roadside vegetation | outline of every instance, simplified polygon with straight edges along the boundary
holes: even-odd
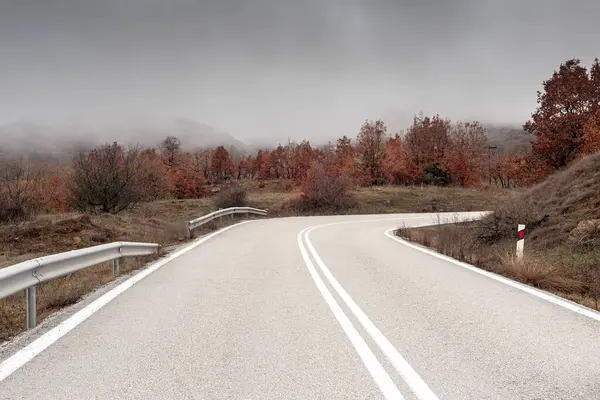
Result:
[[[544,92],[539,93],[537,110],[525,127],[535,135],[532,157],[536,157],[542,167],[534,171],[547,171],[539,176],[547,176],[541,183],[511,194],[507,200],[492,208],[493,214],[477,222],[445,225],[413,229],[400,228],[397,235],[430,247],[442,253],[539,288],[550,291],[595,309],[600,309],[600,152],[600,67],[596,61],[589,72],[574,60],[562,65],[544,85]],[[517,224],[526,224],[525,256],[521,262],[514,258],[517,238]]]
[[[68,164],[32,162],[18,155],[0,161],[0,268],[44,255],[116,241],[144,241],[169,246],[186,241],[185,221],[220,208],[245,205],[269,209],[269,216],[408,212],[497,211],[475,242],[461,228],[438,227],[437,239],[426,229],[403,232],[408,238],[434,242],[452,255],[494,269],[499,265],[522,281],[541,274],[547,275],[544,285],[550,288],[562,278],[563,291],[590,299],[595,290],[591,283],[596,277],[597,251],[587,235],[566,246],[555,232],[591,229],[598,215],[581,205],[588,190],[594,190],[595,181],[569,187],[575,177],[561,178],[562,170],[586,155],[600,150],[600,66],[597,61],[589,71],[576,60],[569,60],[548,80],[539,96],[539,108],[524,128],[524,137],[533,138],[530,146],[506,146],[516,152],[503,151],[499,146],[492,146],[482,125],[476,121],[451,121],[438,116],[417,115],[404,133],[389,132],[383,120],[365,121],[354,138],[344,136],[326,146],[315,146],[307,141],[289,143],[248,153],[232,147],[186,149],[178,137],[168,136],[153,149],[110,143],[75,154]],[[112,279],[108,266],[72,274],[40,287],[40,319]],[[528,246],[528,256],[537,258],[536,247],[545,258],[526,273],[517,266],[508,268],[509,261],[488,262],[476,246],[497,246],[498,261],[511,253],[502,247],[511,240],[517,223],[526,223],[531,230],[529,241],[549,244]],[[24,323],[24,303],[20,294],[0,301],[0,341],[20,331]],[[543,204],[536,198],[572,198],[572,202],[556,205],[559,214],[550,214],[550,204]],[[551,226],[547,224],[564,216],[569,209],[577,216]],[[555,279],[556,271],[576,268],[575,272]],[[547,258],[548,248],[556,252],[556,258]],[[122,267],[131,270],[140,266],[134,263]],[[548,187],[533,186],[547,179]],[[575,252],[565,250],[571,246],[581,249]],[[582,287],[565,289],[570,284]],[[579,175],[593,173],[587,169]]]

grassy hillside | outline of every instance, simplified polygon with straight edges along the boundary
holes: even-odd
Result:
[[[476,223],[442,226],[425,229],[400,229],[399,235],[432,247],[441,252],[541,288],[553,291],[591,307],[600,308],[600,153],[582,159],[563,171],[557,173],[538,185],[521,193],[513,193],[509,200],[496,207],[494,215]],[[519,264],[514,258],[517,224],[526,224],[525,261]]]

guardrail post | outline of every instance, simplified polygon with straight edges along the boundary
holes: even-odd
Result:
[[[33,329],[36,325],[36,286],[32,286],[26,289],[26,302],[27,300],[26,309],[26,329]]]
[[[113,273],[115,277],[119,275],[120,271],[120,258],[113,260]]]

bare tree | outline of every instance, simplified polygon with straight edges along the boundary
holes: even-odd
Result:
[[[26,219],[39,211],[43,204],[42,187],[42,179],[44,171],[44,167],[34,166],[23,158],[19,158],[4,163],[0,163],[0,220],[5,222]]]
[[[170,169],[179,162],[181,147],[181,143],[180,139],[174,136],[168,136],[163,140],[159,146],[165,158],[166,165]]]
[[[116,214],[146,199],[147,195],[145,188],[149,171],[143,163],[143,158],[139,147],[132,147],[124,149],[116,143],[102,146],[87,153],[80,153],[73,159],[73,174],[70,188],[74,202],[73,206],[81,211],[92,212],[107,212]]]

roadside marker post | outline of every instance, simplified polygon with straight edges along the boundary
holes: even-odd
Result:
[[[518,260],[522,260],[523,256],[524,248],[525,228],[526,226],[522,224],[518,224],[518,239],[516,247],[516,255]]]

